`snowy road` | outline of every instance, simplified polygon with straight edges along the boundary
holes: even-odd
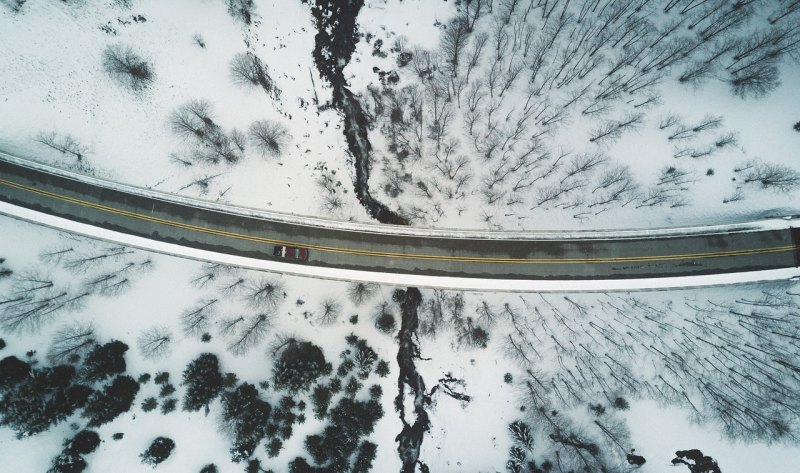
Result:
[[[274,245],[293,245],[308,248],[310,255],[307,265],[354,270],[465,278],[545,280],[656,278],[789,268],[798,265],[798,231],[783,223],[765,227],[718,229],[694,229],[681,236],[670,232],[642,233],[638,236],[622,231],[619,238],[589,233],[562,239],[511,238],[497,234],[500,238],[457,236],[387,233],[359,228],[352,230],[274,220],[192,205],[168,196],[156,196],[151,192],[106,187],[97,181],[87,182],[0,160],[0,200],[44,213],[128,234],[205,250],[266,260],[272,259]]]

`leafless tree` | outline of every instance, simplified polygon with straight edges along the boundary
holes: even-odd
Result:
[[[715,140],[714,145],[718,148],[722,149],[731,146],[738,146],[738,141],[736,133],[730,132],[719,137]]]
[[[223,175],[221,172],[216,174],[205,174],[197,178],[179,188],[178,191],[195,188],[200,195],[207,195],[211,188],[211,184],[219,177]]]
[[[641,125],[644,117],[642,113],[629,114],[618,120],[609,121],[598,128],[592,131],[589,141],[595,143],[602,144],[606,144],[619,138],[624,131],[630,129],[635,129]]]
[[[73,310],[79,307],[88,295],[83,293],[75,295],[57,286],[51,277],[36,273],[24,273],[13,277],[11,292],[0,301],[0,324],[6,330],[15,332],[36,331],[44,323],[52,319],[61,312]]]
[[[348,296],[355,305],[360,305],[372,298],[377,291],[378,287],[376,284],[357,281],[350,283],[347,288]]]
[[[227,5],[229,14],[235,19],[240,21],[246,25],[250,25],[252,22],[255,8],[253,0],[225,0]]]
[[[150,63],[135,52],[128,46],[118,44],[109,46],[103,51],[103,65],[105,69],[114,79],[136,91],[139,91],[149,86],[155,77]]]
[[[96,343],[95,327],[90,323],[73,323],[62,327],[55,332],[49,349],[47,355],[48,360],[52,365],[61,364],[64,362],[83,355],[91,349]]]
[[[182,314],[181,319],[184,333],[187,335],[198,335],[207,331],[215,316],[217,299],[203,299],[198,302],[196,306],[189,309]]]
[[[78,273],[85,273],[88,271],[110,262],[116,262],[120,261],[122,257],[134,254],[135,252],[123,246],[114,245],[94,248],[90,252],[83,251],[71,253],[64,261],[63,268],[71,272]]]
[[[770,93],[780,85],[778,68],[771,64],[765,64],[748,68],[733,76],[729,81],[733,93],[740,98],[760,98]]]
[[[161,326],[154,326],[143,331],[137,339],[137,345],[142,356],[147,359],[154,360],[162,359],[170,353],[173,336],[171,332],[168,328]]]
[[[469,35],[469,27],[465,19],[460,17],[456,17],[449,22],[442,36],[441,43],[442,53],[448,66],[449,73],[453,78],[458,75],[459,68],[465,47],[466,47]]]
[[[273,323],[273,315],[265,313],[262,313],[247,317],[242,316],[240,322],[236,324],[236,329],[230,332],[229,341],[227,347],[234,355],[243,355],[253,347],[261,342],[266,336]]]
[[[196,138],[202,140],[209,134],[214,132],[219,127],[211,117],[212,111],[211,105],[208,101],[199,99],[193,99],[180,107],[170,115],[170,123],[173,131],[177,134],[186,138]]]
[[[54,131],[50,132],[40,132],[34,140],[40,143],[62,153],[63,154],[72,156],[78,160],[79,162],[82,161],[88,151],[88,148],[80,143],[76,138],[68,134],[59,134]]]
[[[256,281],[247,283],[244,296],[248,304],[255,308],[262,308],[271,312],[275,310],[278,306],[286,297],[285,288],[282,281],[273,277],[263,277]]]
[[[711,77],[714,71],[714,67],[713,64],[703,61],[697,61],[689,65],[689,66],[679,77],[679,82],[697,86],[703,81]]]
[[[788,192],[796,188],[800,185],[800,174],[795,169],[779,164],[760,163],[748,172],[745,177],[745,183],[751,183],[756,182],[760,184],[762,188],[768,188],[783,192]]]
[[[331,325],[337,320],[341,312],[342,308],[341,304],[333,298],[326,298],[321,302],[320,306],[318,319],[321,324],[326,325]]]
[[[663,130],[664,129],[672,127],[680,123],[679,118],[673,114],[669,114],[662,117],[659,122],[659,129]]]
[[[200,270],[193,278],[190,282],[194,286],[201,289],[208,284],[219,280],[221,276],[229,274],[233,272],[233,268],[229,266],[218,263],[204,263]]]
[[[260,86],[267,94],[275,99],[279,98],[281,93],[275,84],[268,72],[268,68],[256,55],[250,52],[236,54],[230,64],[231,75],[234,82],[240,84],[252,86]]]
[[[266,156],[272,156],[276,157],[281,156],[288,142],[291,138],[286,127],[279,123],[269,120],[261,120],[253,123],[248,130],[248,134],[253,146]]]

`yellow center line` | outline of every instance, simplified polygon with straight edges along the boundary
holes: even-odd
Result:
[[[132,218],[184,229],[220,236],[268,244],[293,246],[322,251],[367,256],[392,258],[487,263],[534,263],[538,264],[583,263],[640,262],[691,259],[702,259],[772,253],[789,252],[796,250],[794,245],[729,251],[663,255],[592,258],[513,258],[467,257],[440,255],[429,255],[370,251],[294,242],[247,235],[178,222],[115,208],[62,195],[17,183],[0,178],[0,184],[82,206]]]

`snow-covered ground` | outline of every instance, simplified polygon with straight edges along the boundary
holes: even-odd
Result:
[[[307,6],[299,2],[259,2],[254,23],[247,28],[229,15],[223,1],[136,1],[131,8],[120,7],[117,2],[27,2],[18,14],[0,6],[0,57],[5,68],[0,83],[0,149],[71,168],[75,160],[34,141],[41,132],[72,136],[87,149],[85,160],[96,174],[139,186],[196,196],[201,194],[197,186],[180,189],[196,180],[219,175],[202,195],[207,200],[225,200],[249,206],[305,215],[320,215],[322,204],[314,184],[320,172],[314,170],[320,162],[346,182],[350,173],[338,116],[333,110],[321,111],[311,102],[316,93],[323,104],[327,93],[310,56],[315,34]],[[236,129],[245,132],[255,120],[274,120],[287,128],[291,137],[281,157],[264,157],[248,147],[241,162],[234,166],[198,164],[185,169],[170,158],[172,154],[185,159],[195,151],[194,146],[171,131],[169,115],[192,99],[206,100],[211,106],[211,118],[226,131]],[[129,46],[151,64],[155,77],[150,87],[134,93],[112,80],[103,67],[103,51],[110,45]],[[249,51],[262,59],[281,94],[277,101],[259,88],[234,84],[229,65],[235,55]],[[352,197],[341,217],[367,218]],[[201,48],[194,39],[198,34],[205,46]]]
[[[398,285],[423,284],[416,366],[431,398],[423,403],[432,420],[418,457],[434,471],[513,471],[518,463],[564,460],[564,470],[590,462],[641,472],[686,471],[684,467],[668,468],[676,450],[699,449],[716,459],[724,473],[794,473],[799,463],[798,290],[793,271],[687,283],[729,285],[673,290],[624,292],[633,286],[507,287],[519,293],[461,292],[436,283],[385,276],[360,305],[349,295],[361,274],[293,274],[289,267],[247,268],[252,263],[234,259],[224,268],[187,258],[123,247],[0,216],[0,359],[13,355],[42,369],[57,330],[78,323],[93,323],[98,343],[117,339],[131,346],[125,355],[129,376],[168,371],[179,401],[174,413],[143,412],[144,398],[160,396],[153,380],[142,385],[129,412],[96,429],[104,442],[86,457],[89,472],[152,470],[138,458],[157,435],[173,438],[178,446],[159,470],[193,472],[212,462],[223,472],[244,470],[230,460],[231,437],[220,428],[221,401],[213,400],[207,413],[183,411],[181,373],[201,352],[217,353],[224,371],[255,385],[272,379],[274,341],[287,333],[317,344],[336,371],[350,332],[364,339],[391,368],[386,378],[372,373],[354,397],[365,401],[370,384],[380,385],[383,416],[365,438],[378,446],[373,471],[399,471],[395,438],[404,427],[395,410],[400,304],[392,298]],[[357,18],[360,41],[343,73],[371,120],[368,135],[372,145],[372,194],[418,226],[488,230],[564,230],[649,229],[701,224],[727,225],[797,212],[800,133],[794,130],[800,75],[797,59],[798,9],[774,20],[795,2],[752,2],[749,16],[730,30],[736,45],[723,35],[695,44],[710,23],[737,17],[736,10],[714,10],[725,1],[625,2],[367,0]],[[337,112],[312,56],[317,32],[308,2],[257,0],[250,23],[228,6],[248,3],[224,0],[0,1],[0,151],[138,187],[292,215],[369,223],[369,217],[355,197],[353,164]],[[0,428],[0,454],[4,467],[21,472],[43,471],[86,420],[76,414],[41,433],[18,439],[11,427]],[[735,98],[726,82],[749,46],[776,32],[784,36],[764,43],[763,66],[780,70],[780,84],[760,98]],[[253,455],[265,470],[284,471],[296,456],[306,456],[305,437],[322,431],[327,422],[314,419],[309,392],[296,396],[306,402],[305,416],[276,457],[268,458],[262,441]],[[260,321],[246,294],[266,281],[287,292],[267,312],[270,328],[245,346],[235,344],[240,328],[224,331],[225,320]],[[154,76],[145,87],[134,91],[104,68],[108,47],[130,50],[147,62]],[[28,319],[15,299],[31,292],[30,280],[43,281],[81,301],[49,313],[46,302]],[[261,60],[269,90],[234,80],[230,64],[243,54]],[[205,340],[186,329],[184,314],[211,298],[219,301]],[[458,23],[452,20],[481,3],[456,62],[442,48]],[[195,137],[175,132],[175,112],[199,99],[208,103]],[[247,130],[264,119],[287,131],[273,149],[259,150]],[[51,253],[66,249],[111,261],[79,271]],[[196,138],[212,132],[238,162],[207,162],[212,142]],[[785,185],[745,181],[770,164],[792,179]],[[169,349],[159,356],[148,355],[142,342],[147,333],[167,334]],[[632,36],[651,42],[675,20],[686,22],[661,44],[624,44]],[[697,84],[685,85],[677,79],[705,62],[713,66]],[[637,123],[606,140],[599,131],[640,113]],[[648,460],[640,469],[627,465],[624,454],[632,448]],[[275,408],[282,392],[263,384],[259,394]],[[681,58],[672,66],[638,73],[673,53]],[[619,79],[626,90],[597,100],[605,86]],[[643,5],[609,22],[620,28],[605,36],[598,22]],[[609,68],[635,54],[646,57],[604,77]],[[389,312],[396,327],[378,330],[376,316]],[[544,51],[543,68],[534,75],[536,51]],[[528,113],[531,121],[515,134],[516,122]],[[107,239],[112,235],[74,227],[77,231]],[[41,142],[71,148],[65,154]],[[322,320],[326,307],[336,320]],[[472,57],[484,35],[484,50]]]
[[[26,351],[35,350],[33,358],[44,364],[54,331],[77,321],[94,323],[98,341],[117,339],[131,345],[125,357],[131,376],[168,370],[181,398],[180,374],[188,362],[204,351],[219,355],[224,372],[235,372],[240,380],[256,384],[271,377],[270,343],[279,334],[293,333],[322,347],[328,360],[335,362],[349,332],[365,338],[383,360],[390,361],[391,371],[387,378],[369,378],[382,386],[384,415],[368,438],[379,446],[373,471],[397,471],[399,466],[394,438],[402,428],[392,404],[396,388],[396,339],[375,328],[373,316],[384,301],[399,324],[399,308],[392,301],[393,286],[378,286],[366,301],[358,306],[348,297],[349,283],[236,269],[201,289],[191,283],[207,268],[201,262],[137,250],[131,261],[151,260],[152,268],[136,276],[127,291],[110,296],[92,295],[83,308],[45,319],[35,331],[0,329],[0,335],[8,345],[2,353],[26,359]],[[559,349],[544,340],[549,332],[560,338],[556,316],[541,301],[563,305],[564,295],[467,293],[426,290],[420,312],[420,356],[417,366],[430,391],[448,373],[461,382],[450,387],[471,397],[469,402],[455,400],[439,388],[430,404],[431,430],[425,437],[420,458],[435,471],[504,471],[512,440],[507,429],[510,422],[532,418],[526,395],[527,372],[559,374],[560,363],[569,363],[570,353],[558,364]],[[769,445],[757,438],[735,441],[725,436],[710,410],[699,426],[690,421],[691,408],[677,400],[653,399],[650,394],[628,394],[631,410],[606,413],[598,419],[623,420],[630,432],[625,448],[634,448],[649,461],[638,471],[658,473],[665,470],[675,450],[697,448],[716,459],[725,473],[763,471],[790,473],[800,458],[800,448],[785,439]],[[153,381],[143,385],[131,411],[98,429],[103,442],[96,452],[85,456],[91,471],[105,471],[124,463],[126,471],[150,471],[137,457],[159,434],[176,440],[176,452],[160,467],[168,471],[196,471],[211,461],[223,471],[237,471],[244,466],[229,461],[230,439],[219,430],[219,400],[211,404],[210,414],[183,412],[179,407],[174,413],[142,412],[140,405],[144,398],[158,395]],[[5,248],[3,267],[15,272],[0,283],[0,291],[7,299],[16,278],[33,270],[77,291],[94,270],[78,277],[54,263],[43,263],[41,254],[69,246],[86,255],[107,247],[108,243],[80,239],[43,227],[4,217],[0,221],[0,247]],[[605,308],[591,317],[595,327],[610,327],[613,317],[607,308],[636,301],[658,308],[673,299],[672,309],[682,312],[683,300],[696,305],[707,298],[724,304],[761,295],[761,291],[794,293],[795,286],[782,282],[666,292],[571,294],[565,296],[592,311]],[[220,292],[221,288],[240,277],[249,282],[272,278],[280,281],[287,295],[279,305],[268,333],[244,353],[235,356],[228,346],[230,339],[220,334],[218,324],[228,316],[248,312],[241,292]],[[43,433],[16,441],[12,429],[0,429],[0,457],[12,458],[16,471],[43,471],[61,449],[61,441],[74,433],[71,424],[84,425],[80,417],[74,416]],[[442,301],[443,317],[450,318],[453,297],[462,297],[462,314],[490,333],[487,348],[471,347],[456,322],[445,322],[434,328],[431,310],[435,301]],[[184,333],[180,316],[199,301],[222,297],[215,321],[208,329],[213,339],[207,343]],[[537,348],[543,357],[528,365],[509,355],[507,336],[518,336],[505,307],[514,313],[519,326],[542,327]],[[303,437],[319,431],[321,424],[308,413],[306,424],[296,425],[294,434],[277,458],[267,459],[262,449],[255,451],[263,466],[281,472],[292,458],[303,453]],[[164,327],[172,336],[169,354],[156,360],[144,357],[137,343],[142,333],[153,326]],[[322,302],[331,298],[339,304],[338,320],[324,326],[319,319]],[[570,403],[568,413],[574,421],[590,426],[593,419],[583,403]],[[631,365],[643,382],[654,375],[645,359]],[[546,455],[548,445],[537,439],[535,454]],[[485,301],[496,320],[492,323],[481,310]],[[611,347],[595,344],[598,358]],[[278,394],[267,390],[266,399],[274,403]],[[110,439],[115,432],[126,433],[120,441]],[[680,314],[663,321],[678,324]],[[349,321],[354,314],[359,315],[356,325]],[[504,381],[505,372],[511,374],[512,382]],[[664,332],[665,344],[673,336]],[[575,344],[587,334],[573,337]],[[562,314],[573,317],[564,306]],[[632,312],[624,317],[641,317]]]

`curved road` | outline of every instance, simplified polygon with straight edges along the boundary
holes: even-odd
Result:
[[[41,212],[129,234],[206,250],[261,259],[273,259],[273,246],[283,244],[309,248],[310,258],[304,264],[335,268],[453,277],[536,280],[609,279],[670,277],[786,268],[800,265],[800,231],[785,225],[778,229],[694,230],[684,235],[661,231],[652,236],[643,233],[620,232],[620,237],[611,238],[605,233],[587,233],[562,239],[546,238],[520,238],[501,233],[485,233],[453,232],[452,237],[441,231],[418,235],[406,230],[384,232],[376,225],[375,230],[332,228],[252,216],[244,211],[236,213],[189,203],[168,195],[127,187],[123,189],[94,180],[87,182],[56,171],[49,172],[41,165],[25,165],[18,159],[11,160],[0,155],[0,200]]]

